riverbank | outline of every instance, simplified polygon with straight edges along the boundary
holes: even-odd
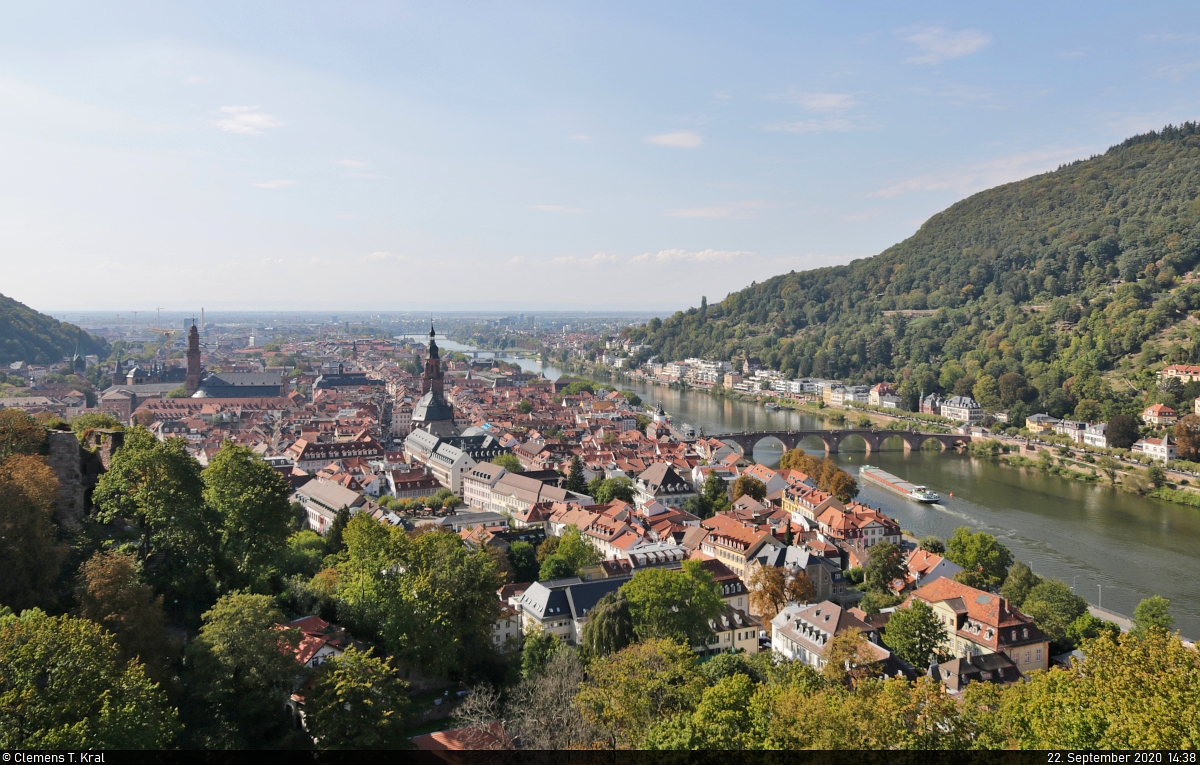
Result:
[[[1106,484],[1120,492],[1193,508],[1200,508],[1200,492],[1190,486],[1191,478],[1186,474],[1169,471],[1156,480],[1151,473],[1152,468],[1114,457],[1115,465],[1102,461],[1109,455],[1100,455],[1100,459],[1086,451],[1047,444],[1034,444],[1036,459],[1020,453],[1030,448],[1030,443],[1002,436],[994,440],[976,441],[967,449],[974,457],[994,459],[1012,468],[1031,469],[1067,480],[1099,485]],[[787,396],[745,394],[719,387],[713,390],[666,383],[603,366],[573,360],[565,367],[573,374],[607,384],[669,390],[757,408],[773,402],[783,411],[792,412],[819,421],[824,427],[843,428],[875,428],[940,433],[951,433],[951,422],[934,415],[855,405],[842,409],[836,409],[815,401],[800,400]]]

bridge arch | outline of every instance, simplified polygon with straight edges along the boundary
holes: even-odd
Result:
[[[873,446],[872,442],[876,440],[861,432],[855,431],[833,431],[829,438],[830,442],[836,446],[835,452],[851,451],[855,452],[859,451],[858,444],[861,442],[864,448],[862,450],[869,456],[873,450]]]

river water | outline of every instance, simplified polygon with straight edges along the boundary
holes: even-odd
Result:
[[[1033,468],[1019,468],[955,453],[884,451],[865,456],[865,444],[851,438],[833,459],[853,474],[867,461],[913,483],[926,485],[943,496],[938,505],[923,505],[861,481],[859,501],[881,509],[918,537],[931,534],[947,539],[959,525],[993,534],[1040,575],[1062,579],[1091,603],[1130,616],[1139,601],[1156,593],[1170,599],[1176,627],[1187,637],[1200,638],[1200,510],[1120,492],[1107,487],[1046,475]],[[788,410],[769,412],[757,404],[712,397],[706,393],[623,383],[651,406],[659,403],[675,419],[713,436],[724,432],[817,429],[828,427],[815,416]],[[754,459],[769,465],[776,464],[782,451],[777,443],[755,449]],[[507,358],[556,380],[562,372],[532,360]],[[452,341],[438,341],[447,350],[474,350]],[[817,454],[822,444],[815,440],[804,445]]]

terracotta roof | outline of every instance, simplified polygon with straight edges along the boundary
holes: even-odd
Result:
[[[494,750],[511,748],[511,743],[501,724],[493,721],[485,728],[470,727],[441,731],[414,737],[410,739],[417,750],[433,751],[450,750]]]

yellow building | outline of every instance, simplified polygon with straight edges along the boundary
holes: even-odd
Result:
[[[967,586],[948,578],[940,578],[915,591],[909,600],[919,599],[927,603],[945,626],[947,640],[943,647],[946,652],[957,658],[1000,653],[1008,657],[1023,675],[1034,670],[1047,670],[1049,665],[1049,641],[1034,624],[1030,617],[1011,607],[1003,597]]]

